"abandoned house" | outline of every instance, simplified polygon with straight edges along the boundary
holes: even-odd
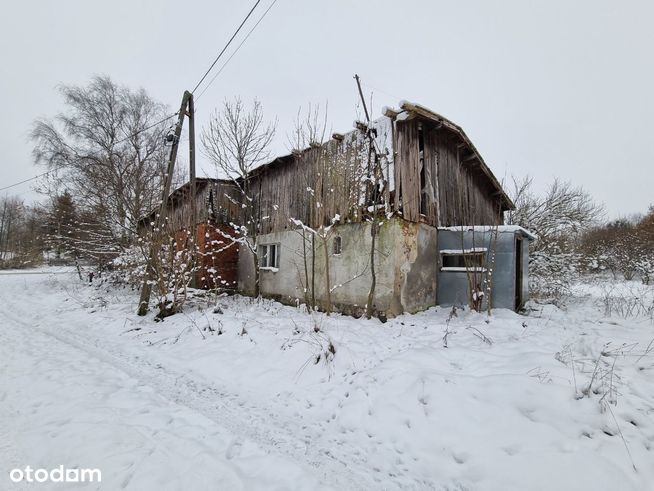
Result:
[[[466,305],[474,292],[486,292],[485,299],[494,307],[519,309],[527,299],[528,242],[535,238],[521,227],[503,225],[503,213],[515,207],[464,131],[448,119],[417,104],[402,102],[399,109],[385,108],[383,116],[369,124],[357,122],[352,132],[334,135],[329,141],[283,156],[253,170],[247,177],[252,206],[256,211],[257,264],[251,248],[243,245],[243,197],[238,183],[217,179],[196,179],[196,218],[193,226],[188,183],[172,193],[169,202],[169,223],[178,233],[177,247],[184,247],[190,229],[195,227],[199,251],[195,287],[224,288],[250,295],[255,289],[255,269],[259,269],[261,295],[294,305],[311,301],[323,308],[326,302],[335,310],[356,315],[364,311],[375,272],[374,311],[381,316],[413,313],[435,305]]]

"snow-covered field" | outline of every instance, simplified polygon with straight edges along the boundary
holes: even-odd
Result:
[[[413,316],[401,316],[386,323],[307,313],[269,301],[258,302],[239,297],[218,299],[222,314],[199,298],[182,313],[159,323],[134,315],[137,292],[82,285],[73,272],[54,274],[45,269],[42,274],[0,274],[0,489],[79,489],[184,490],[245,489],[636,490],[654,489],[654,323],[645,313],[607,302],[607,285],[579,285],[565,310],[535,304],[528,317],[497,309],[492,316],[438,308]],[[102,484],[13,484],[8,471],[28,465],[34,468],[100,468]],[[632,292],[634,285],[617,284],[610,293],[617,299],[616,291]],[[651,288],[639,289],[643,306],[651,299]]]

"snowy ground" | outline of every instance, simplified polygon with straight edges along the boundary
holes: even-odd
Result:
[[[117,489],[150,490],[268,489],[629,490],[654,489],[654,342],[654,323],[640,308],[622,305],[620,292],[633,293],[636,284],[579,285],[565,312],[552,306],[536,306],[527,317],[496,309],[491,316],[461,312],[450,319],[450,310],[437,308],[419,315],[398,317],[385,324],[339,316],[311,315],[273,302],[234,298],[219,299],[223,314],[199,303],[161,323],[134,315],[137,294],[126,290],[99,289],[79,283],[74,273],[53,274],[48,269],[41,274],[0,274],[0,489]],[[81,467],[102,469],[102,484],[79,488],[66,484],[15,485],[7,478],[10,468]],[[651,300],[651,288],[639,290],[643,306]]]

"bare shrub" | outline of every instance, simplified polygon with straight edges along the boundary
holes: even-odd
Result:
[[[286,350],[300,343],[308,345],[312,353],[299,369],[297,375],[298,379],[307,367],[312,364],[317,365],[322,362],[328,371],[330,380],[334,370],[333,363],[337,350],[333,341],[329,335],[323,330],[321,321],[313,317],[311,326],[304,328],[298,325],[293,321],[294,330],[291,337],[282,344],[281,349]]]
[[[602,285],[602,290],[601,303],[604,309],[604,315],[609,317],[615,315],[624,318],[642,317],[654,322],[654,289],[645,285],[631,284],[622,284],[618,286],[614,285]]]

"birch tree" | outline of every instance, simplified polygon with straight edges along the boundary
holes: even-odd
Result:
[[[41,189],[51,196],[59,195],[62,188],[70,191],[81,209],[102,211],[103,224],[117,250],[125,248],[136,235],[138,220],[152,209],[158,203],[165,171],[164,135],[167,125],[160,121],[165,118],[166,107],[151,98],[143,89],[133,90],[115,83],[109,77],[97,76],[84,86],[62,86],[60,90],[66,109],[51,119],[41,119],[34,123],[31,134],[34,145],[33,154],[36,162],[52,170]]]

